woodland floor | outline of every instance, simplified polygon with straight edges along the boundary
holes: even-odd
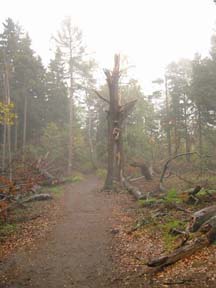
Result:
[[[19,217],[12,215],[19,223],[15,232],[5,239],[0,246],[0,288],[10,288],[33,287],[37,288],[50,287],[95,288],[152,287],[216,287],[216,276],[215,272],[216,258],[216,245],[206,248],[187,259],[181,261],[156,274],[151,274],[144,264],[147,260],[159,255],[165,251],[163,238],[152,223],[132,233],[128,233],[138,218],[145,216],[146,220],[152,212],[151,208],[139,209],[138,205],[131,196],[125,193],[111,194],[99,192],[102,183],[94,176],[87,176],[81,183],[67,184],[58,188],[61,193],[57,194],[54,201],[31,204],[28,211],[20,212]],[[28,213],[28,221],[23,221],[25,217]],[[162,220],[160,216],[160,226]]]

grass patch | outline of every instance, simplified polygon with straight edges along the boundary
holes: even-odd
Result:
[[[5,237],[10,235],[16,231],[17,227],[17,225],[15,224],[1,223],[0,226],[0,237]]]
[[[202,188],[197,194],[197,195],[202,196],[204,196],[214,194],[216,193],[216,190],[204,189]]]
[[[184,223],[181,221],[174,219],[176,220],[173,220],[161,225],[159,225],[162,231],[162,235],[165,247],[165,248],[167,251],[171,251],[174,247],[174,244],[177,237],[178,239],[178,236],[174,236],[169,233],[171,229],[177,228],[183,230],[185,227],[185,223]]]
[[[177,193],[176,189],[172,188],[174,189],[169,190],[166,195],[164,199],[165,202],[170,203],[176,203],[178,204],[183,202],[184,201],[180,198],[179,197]]]
[[[141,207],[152,206],[157,203],[158,203],[159,200],[156,198],[153,197],[145,200],[138,200],[138,202]]]

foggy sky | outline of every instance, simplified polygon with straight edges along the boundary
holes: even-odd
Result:
[[[46,65],[53,53],[54,44],[50,37],[59,29],[61,21],[66,16],[71,16],[75,25],[78,25],[83,31],[85,41],[94,58],[99,62],[101,68],[105,67],[109,68],[112,64],[114,53],[119,52],[128,55],[130,64],[134,65],[131,73],[140,80],[144,89],[150,89],[151,81],[161,75],[165,66],[170,62],[182,57],[187,58],[193,58],[194,53],[198,52],[205,56],[207,55],[210,48],[210,40],[216,21],[216,6],[212,0],[130,0],[58,0],[54,1],[48,0],[39,0],[35,1],[29,0],[8,0],[1,3],[0,20],[2,23],[7,17],[11,17],[14,21],[18,21],[31,36],[33,48],[42,58],[45,65]]]

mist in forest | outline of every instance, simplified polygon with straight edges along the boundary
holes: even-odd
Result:
[[[107,132],[106,117],[107,101],[103,101],[98,97],[97,93],[108,99],[109,95],[103,71],[104,68],[112,69],[114,53],[120,54],[121,78],[119,84],[122,104],[134,100],[138,101],[125,123],[125,148],[126,158],[143,157],[148,161],[160,160],[161,155],[171,155],[178,152],[195,150],[204,151],[214,151],[215,115],[214,95],[215,91],[214,79],[215,67],[215,40],[214,27],[216,7],[212,1],[131,1],[110,2],[108,6],[102,1],[63,1],[59,2],[41,1],[32,8],[30,1],[10,2],[6,2],[0,14],[1,24],[1,72],[0,93],[2,104],[2,124],[1,128],[2,150],[2,168],[7,167],[15,155],[20,154],[23,160],[27,157],[37,158],[48,153],[49,161],[58,163],[59,170],[67,168],[69,174],[73,168],[88,170],[105,164],[107,155],[106,136]]]
[[[9,0],[1,4],[0,17],[0,263],[4,269],[0,269],[0,287],[6,287],[47,287],[166,287],[186,283],[191,287],[215,287],[215,251],[216,230],[216,161],[216,0],[161,0],[107,1],[101,0],[15,1]],[[167,267],[177,262],[177,266]],[[190,256],[185,262],[180,262]]]

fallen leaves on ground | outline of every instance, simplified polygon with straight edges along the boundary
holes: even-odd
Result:
[[[146,264],[149,260],[167,253],[167,248],[162,235],[159,230],[155,227],[154,223],[145,225],[132,233],[128,233],[134,225],[140,216],[148,218],[153,211],[153,208],[147,207],[141,209],[131,196],[126,194],[119,194],[115,196],[115,206],[113,209],[114,220],[113,229],[120,232],[113,236],[113,258],[119,272],[119,280],[124,283],[122,287],[209,287],[216,287],[216,275],[215,271],[216,263],[216,246],[214,245],[207,247],[187,258],[183,259],[159,272],[155,273],[152,268],[147,268]],[[184,212],[173,210],[169,214],[178,218],[185,217]],[[155,219],[163,226],[163,217],[159,217]]]

